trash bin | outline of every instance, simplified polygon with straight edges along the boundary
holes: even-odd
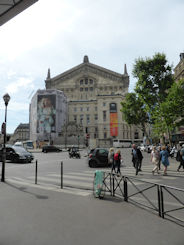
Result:
[[[94,194],[94,196],[100,198],[104,197],[105,192],[104,187],[104,173],[105,175],[104,171],[97,170],[95,171],[94,182],[93,188]]]

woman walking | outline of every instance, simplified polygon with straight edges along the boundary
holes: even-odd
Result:
[[[113,172],[114,171],[115,173],[115,169],[114,156],[114,148],[110,148],[109,150],[108,157],[108,165],[111,166],[112,166],[111,172]]]
[[[162,146],[162,149],[160,153],[161,159],[161,161],[164,166],[164,174],[162,175],[167,175],[167,167],[169,166],[169,162],[168,157],[169,157],[169,153],[166,149],[166,146]]]
[[[114,154],[115,168],[117,167],[117,175],[118,177],[121,173],[120,169],[121,161],[121,154],[120,150],[116,150],[118,151]]]
[[[159,174],[159,170],[158,172],[159,168],[159,163],[160,155],[156,148],[156,146],[153,146],[151,154],[151,162],[155,165],[152,171],[153,176],[156,170],[157,172],[157,174]]]

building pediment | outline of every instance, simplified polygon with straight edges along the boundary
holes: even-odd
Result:
[[[124,74],[117,73],[108,69],[102,67],[94,64],[90,63],[87,56],[85,56],[84,59],[83,63],[70,69],[63,73],[52,78],[50,78],[50,69],[46,80],[46,84],[50,82],[57,83],[58,80],[60,82],[72,79],[81,75],[84,76],[88,76],[89,74],[94,75],[92,74],[99,76],[97,77],[101,77],[112,80],[113,81],[120,81],[120,82],[127,78],[128,76],[126,69]]]

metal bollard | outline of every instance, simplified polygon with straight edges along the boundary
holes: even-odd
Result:
[[[161,190],[165,187],[160,186],[160,190],[161,200],[160,198],[161,204],[161,217],[164,218],[164,203],[163,190]]]
[[[162,188],[158,185],[157,184],[157,188],[158,202],[158,208],[159,216],[162,217],[161,204],[161,193],[160,188]]]
[[[112,195],[115,196],[115,183],[114,178],[115,180],[115,175],[113,173],[113,177],[112,188]]]
[[[128,188],[127,181],[126,177],[124,177],[124,201],[128,202]]]
[[[37,184],[37,177],[38,167],[37,160],[36,160],[35,173],[35,184]]]
[[[61,161],[61,189],[63,189],[63,161]]]

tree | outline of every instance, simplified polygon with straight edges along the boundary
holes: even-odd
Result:
[[[135,94],[137,93],[128,93],[125,98],[125,100],[121,102],[122,107],[121,112],[122,110],[124,120],[130,125],[136,125],[141,128],[142,132],[146,135],[147,135],[146,129],[146,125],[148,122],[149,118],[147,113],[144,109],[144,105],[137,95]]]
[[[153,116],[154,121],[153,130],[156,135],[164,137],[164,133],[168,133],[170,144],[171,142],[171,135],[175,128],[179,126],[184,125],[184,80],[173,84],[171,88],[168,90],[168,94],[164,102],[160,103],[155,109],[152,116]]]
[[[168,90],[172,85],[174,81],[173,79],[172,72],[172,67],[167,64],[167,62],[165,54],[156,53],[153,57],[154,58],[146,58],[145,60],[142,58],[137,59],[133,68],[133,76],[138,79],[136,86],[135,91],[142,101],[145,106],[145,109],[151,114],[157,104],[161,103],[165,100],[167,96]]]

